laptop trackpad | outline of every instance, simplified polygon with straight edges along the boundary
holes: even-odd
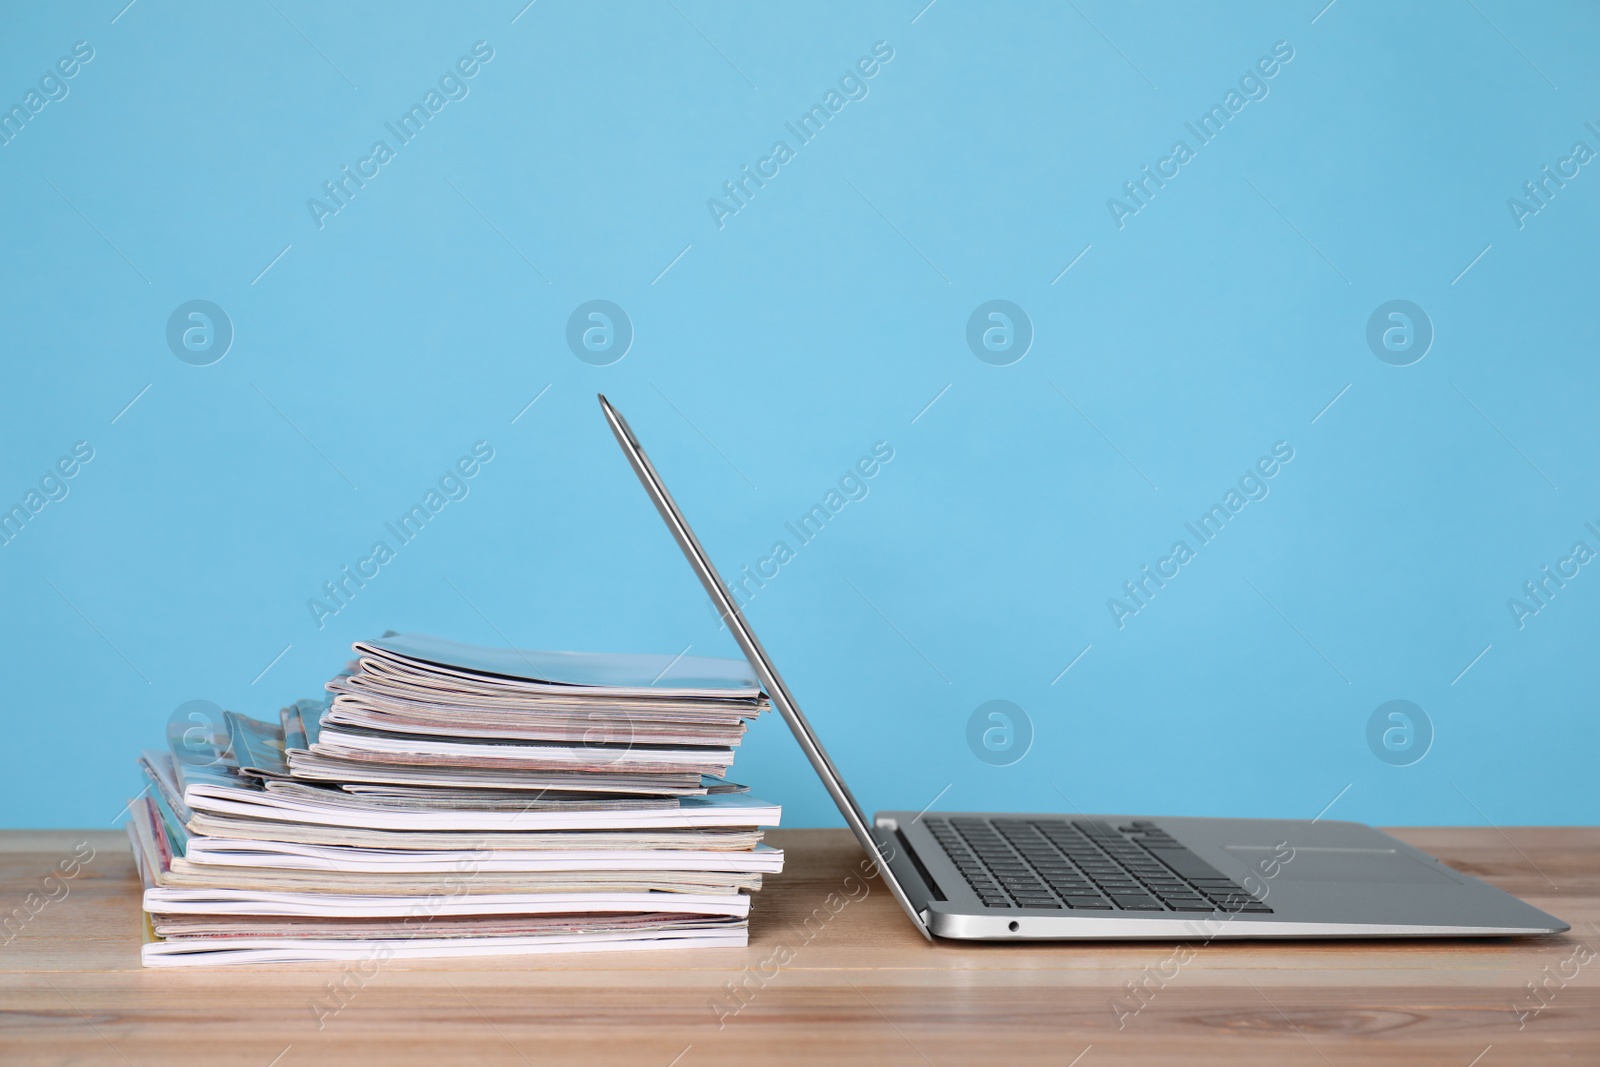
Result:
[[[1273,878],[1291,882],[1335,882],[1397,885],[1460,884],[1457,879],[1404,853],[1383,849],[1297,847],[1292,858],[1284,862],[1274,848],[1230,844],[1227,851],[1254,870],[1278,870]]]

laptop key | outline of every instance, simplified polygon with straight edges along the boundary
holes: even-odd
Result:
[[[1161,912],[1169,909],[1193,914],[1223,911],[1231,914],[1271,912],[1241,888],[1147,821],[1135,821],[1119,827],[1103,821],[1008,818],[991,821],[958,816],[946,822],[931,819],[927,822],[947,856],[986,907],[1043,910],[1068,908],[1098,911]]]

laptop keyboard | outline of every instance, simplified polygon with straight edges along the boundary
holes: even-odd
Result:
[[[994,909],[1067,909],[1079,911],[1272,913],[1272,909],[1177,842],[1153,822],[1140,820],[1119,827],[1104,821],[1062,819],[950,817],[929,816],[922,820],[985,906]]]

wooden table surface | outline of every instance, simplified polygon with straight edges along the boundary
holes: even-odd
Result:
[[[35,893],[32,918],[0,937],[0,1062],[7,1064],[221,1065],[295,1067],[305,1064],[610,1064],[651,1067],[789,1062],[892,1064],[1045,1063],[1061,1066],[1411,1063],[1477,1067],[1543,1063],[1600,1064],[1600,828],[1442,828],[1393,831],[1460,870],[1482,877],[1573,924],[1568,935],[1524,940],[1285,943],[1006,945],[926,943],[905,920],[880,882],[859,878],[860,851],[844,830],[788,830],[770,834],[788,852],[787,871],[756,897],[747,950],[684,950],[385,965],[367,974],[326,966],[146,970],[139,965],[139,889],[121,832],[0,832],[0,919]],[[95,852],[70,881],[44,883],[62,860]]]

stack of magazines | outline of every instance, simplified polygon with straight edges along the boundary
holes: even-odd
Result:
[[[486,649],[415,634],[393,634],[353,645],[358,659],[326,685],[332,697],[296,702],[271,723],[228,712],[172,733],[168,751],[145,751],[139,762],[150,786],[132,803],[130,827],[149,927],[141,958],[147,966],[263,962],[357,961],[621,949],[746,945],[750,893],[782,865],[783,853],[762,844],[762,827],[778,825],[780,810],[723,778],[750,721],[771,705],[743,660]]]

